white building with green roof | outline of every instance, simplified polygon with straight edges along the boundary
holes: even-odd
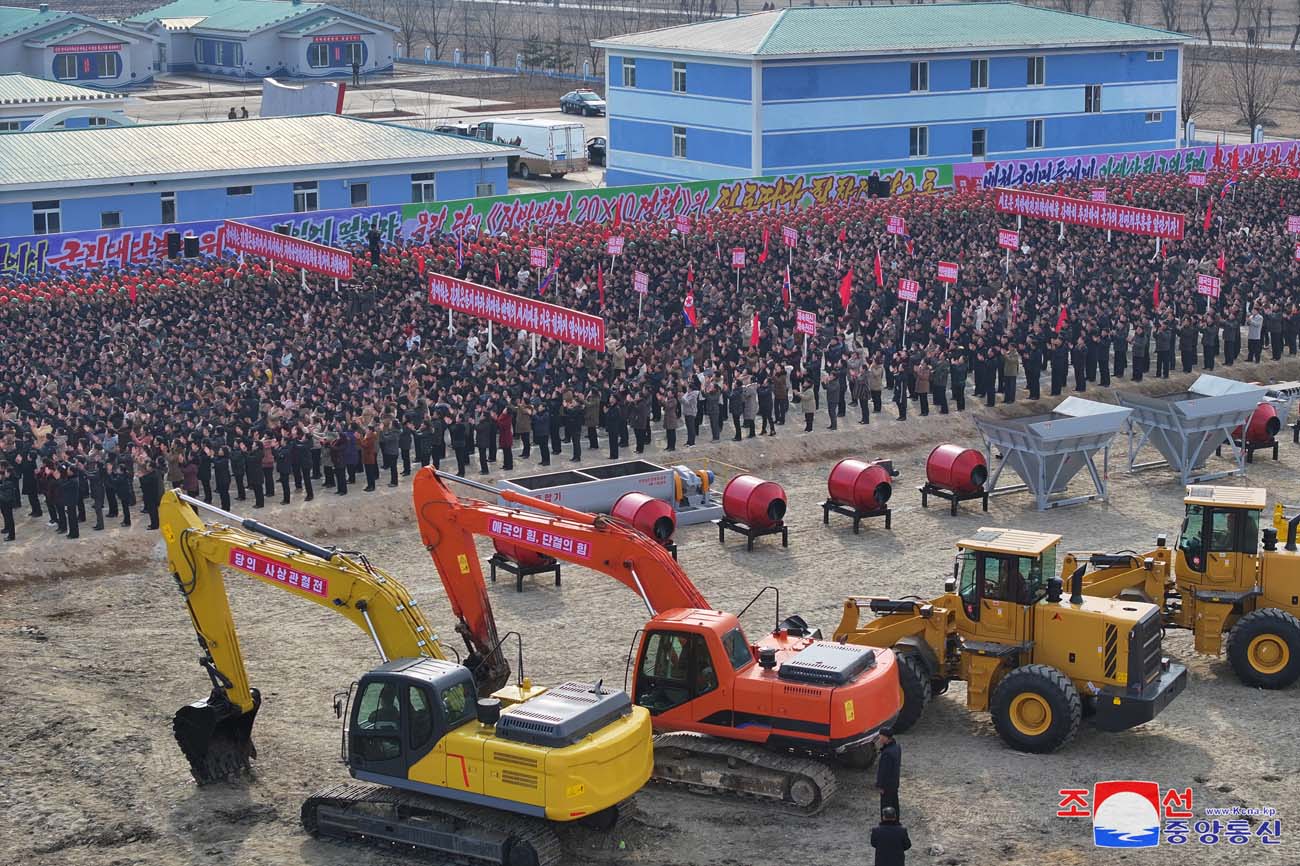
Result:
[[[393,69],[397,30],[392,25],[322,3],[299,0],[176,0],[125,20],[127,26],[157,39],[156,66],[162,71],[195,74],[230,79],[350,77]]]
[[[149,35],[85,15],[52,9],[43,2],[35,8],[0,6],[0,73],[20,73],[35,78],[103,89],[117,89],[141,86],[153,79],[154,39]]]
[[[609,126],[607,183],[618,184],[756,176],[1172,148],[1178,141],[1183,34],[1040,8],[998,2],[884,6],[797,7],[649,31],[594,41],[605,53]]]

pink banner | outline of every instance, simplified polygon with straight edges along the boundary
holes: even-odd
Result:
[[[1020,245],[1019,242],[1018,231],[1014,230],[998,229],[998,246],[1005,249],[1012,250],[1018,250]]]
[[[1187,181],[1189,186],[1197,188],[1204,188],[1207,184],[1207,176],[1206,172],[1192,172],[1187,175]]]
[[[247,573],[322,597],[328,597],[328,579],[298,570],[262,555],[240,548],[232,548],[229,553],[228,564]]]
[[[900,216],[889,216],[887,220],[887,233],[894,235],[904,235],[906,231],[905,219]]]
[[[1107,190],[1104,188],[1094,188],[1090,190],[1090,201],[1097,202],[1107,202]]]
[[[917,301],[919,294],[919,282],[910,279],[902,278],[899,280],[898,293],[898,298],[909,302],[913,302]]]
[[[634,290],[640,294],[648,294],[648,276],[645,272],[634,271]]]
[[[430,274],[430,302],[460,312],[596,351],[605,351],[605,323],[603,318],[490,288],[442,274]]]
[[[684,214],[680,214],[675,217],[675,227],[680,234],[684,235],[690,233],[691,225],[690,217]]]
[[[744,267],[746,259],[746,251],[742,248],[734,248],[732,251],[732,267]]]
[[[607,254],[613,256],[621,254],[624,248],[624,238],[621,236],[612,236],[607,239]]]
[[[226,246],[242,253],[248,253],[301,269],[341,279],[352,279],[352,255],[346,251],[258,228],[226,219],[224,223],[224,241]]]
[[[530,248],[530,265],[536,267],[545,267],[548,263],[548,258],[546,248]]]
[[[1209,275],[1197,274],[1197,293],[1209,296],[1213,298],[1219,297],[1221,288],[1221,282],[1219,278]]]
[[[1286,225],[1288,233],[1300,233],[1300,216],[1288,216]]]
[[[1021,190],[997,188],[995,192],[995,205],[998,212],[1006,213],[1101,229],[1114,230],[1148,236],[1180,240],[1184,233],[1184,218],[1182,214],[1124,206]]]
[[[795,228],[787,226],[782,226],[782,237],[784,245],[792,248],[797,246],[798,241],[798,232]]]
[[[489,524],[489,536],[536,546],[557,554],[584,559],[590,558],[591,550],[589,542],[569,536],[543,530],[517,523],[511,520],[493,518]]]
[[[817,327],[817,318],[815,313],[799,309],[796,312],[795,332],[811,336],[815,335]]]
[[[951,283],[955,284],[958,280],[959,265],[955,262],[939,261],[937,268],[937,279],[941,282]]]

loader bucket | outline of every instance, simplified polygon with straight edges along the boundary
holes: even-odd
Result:
[[[173,717],[173,733],[178,744],[189,763],[192,775],[199,785],[243,779],[251,773],[251,759],[256,757],[256,749],[251,738],[251,729],[260,705],[260,693],[253,689],[254,707],[245,713],[218,692],[207,699],[180,708]]]

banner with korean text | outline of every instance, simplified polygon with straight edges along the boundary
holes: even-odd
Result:
[[[352,278],[352,256],[349,252],[226,219],[224,223],[224,241],[226,246],[238,252],[260,256],[292,267],[344,280]]]
[[[995,191],[995,207],[998,212],[1071,224],[1169,239],[1182,239],[1184,232],[1184,216],[1179,214],[1020,190],[999,188]]]
[[[429,297],[431,303],[456,311],[595,351],[605,351],[605,323],[603,318],[556,305],[520,296],[442,274],[430,274]]]

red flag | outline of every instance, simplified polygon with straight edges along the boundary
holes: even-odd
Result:
[[[695,279],[692,265],[688,263],[688,268],[686,276],[686,281],[688,285],[692,285]]]
[[[838,234],[837,238],[838,242],[842,244],[846,241],[846,227],[842,226]]]
[[[133,281],[128,283],[128,290],[129,300],[133,303],[135,303],[137,299],[137,287],[136,282]]]
[[[750,342],[750,347],[758,347],[760,340],[760,328],[759,317],[757,313],[754,313],[752,319]]]
[[[789,308],[791,301],[791,279],[789,266],[787,266],[784,274],[782,288],[782,299],[785,306]]]
[[[1221,147],[1221,139],[1216,139],[1216,142],[1213,157],[1213,166],[1217,167],[1222,164]]]
[[[1153,308],[1158,308],[1160,299],[1160,287],[1159,278],[1157,274],[1154,283],[1152,293]]]
[[[613,211],[612,228],[618,228],[621,224],[622,219],[621,208],[621,202],[616,201],[615,206]]]
[[[875,253],[873,271],[877,287],[884,287],[882,261],[878,248]]]
[[[1134,199],[1133,192],[1131,188],[1125,188],[1125,198],[1127,202],[1132,203]]]
[[[913,239],[909,236],[907,236],[905,242],[906,250],[909,256],[914,254],[914,244]]]
[[[1162,259],[1167,259],[1168,251],[1167,253],[1168,245],[1163,243],[1160,247],[1160,253]]]
[[[426,266],[426,262],[423,256],[417,253],[415,255],[418,274],[422,276],[425,274]]]
[[[691,327],[697,327],[697,322],[693,290],[694,289],[688,288],[683,304],[683,308],[685,316]]]
[[[1216,262],[1218,270],[1222,272],[1226,270],[1226,263],[1225,254],[1221,249]]]
[[[842,306],[846,311],[850,303],[852,288],[853,274],[853,270],[851,267],[841,280],[839,289]]]
[[[602,265],[598,263],[597,285],[599,302],[601,308],[603,309],[605,305],[605,291],[603,275],[603,269]]]
[[[1055,328],[1055,332],[1059,334],[1062,329],[1063,328],[1067,318],[1067,308],[1064,304],[1061,308]]]
[[[1234,173],[1238,170],[1240,162],[1240,149],[1235,147],[1231,154],[1230,161],[1230,168]]]
[[[1212,223],[1213,198],[1211,196],[1208,200],[1207,208],[1203,222],[1203,231],[1209,231]]]
[[[765,263],[768,257],[769,247],[769,229],[764,227],[762,234],[763,247],[758,258],[760,264]]]
[[[501,274],[500,270],[499,261],[494,263],[494,268],[495,282],[500,285],[501,279]]]

